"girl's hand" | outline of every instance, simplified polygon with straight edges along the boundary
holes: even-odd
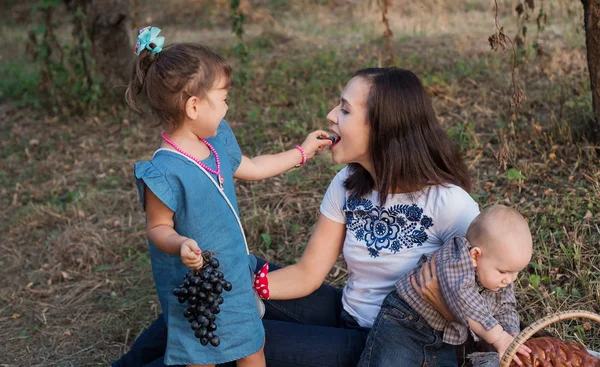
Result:
[[[301,146],[304,151],[306,155],[307,160],[313,157],[317,151],[321,150],[325,147],[330,145],[333,143],[327,139],[330,135],[326,132],[321,130],[317,130],[309,134],[305,140],[301,145]],[[321,140],[318,137],[325,138]]]
[[[187,267],[191,269],[198,269],[203,265],[203,261],[202,252],[195,240],[187,238],[180,245],[180,255],[183,263]]]
[[[442,294],[437,276],[435,261],[436,254],[434,254],[431,259],[424,264],[420,270],[418,282],[412,275],[410,279],[411,284],[417,293],[428,303],[435,309],[445,318],[450,321],[454,321],[454,318],[445,301]]]

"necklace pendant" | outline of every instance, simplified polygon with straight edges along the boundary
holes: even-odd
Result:
[[[222,189],[224,188],[224,179],[222,175],[220,174],[219,173],[218,178],[221,190]]]

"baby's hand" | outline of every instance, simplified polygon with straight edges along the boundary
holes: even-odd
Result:
[[[185,266],[191,269],[197,269],[202,266],[203,262],[202,252],[198,245],[196,241],[188,238],[180,244],[180,255],[183,262]]]
[[[501,337],[497,341],[492,344],[496,349],[498,353],[499,360],[501,360],[508,347],[510,346],[514,338],[514,337],[507,333],[508,332],[503,332]],[[517,353],[513,358],[513,359],[517,365],[521,366],[523,365],[521,361],[518,357],[518,354],[521,354],[522,356],[529,357],[529,353],[532,351],[526,345],[522,345],[517,349]]]
[[[309,134],[301,146],[304,151],[306,155],[307,160],[314,157],[315,153],[323,148],[332,144],[332,141],[328,140],[329,134],[322,130],[318,130]],[[317,139],[320,137],[325,139]]]

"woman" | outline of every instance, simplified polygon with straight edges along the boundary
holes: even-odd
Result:
[[[358,71],[344,88],[339,104],[327,116],[336,142],[330,147],[335,164],[347,164],[332,181],[321,204],[321,214],[301,259],[295,264],[279,269],[273,265],[268,276],[270,299],[265,301],[267,309],[263,322],[266,334],[265,355],[269,366],[352,366],[358,362],[369,330],[386,295],[392,290],[397,279],[412,268],[422,254],[432,253],[448,239],[458,235],[465,235],[469,224],[480,210],[467,191],[471,188],[468,171],[457,149],[437,121],[431,102],[418,78],[410,71],[394,68],[372,68]],[[136,341],[131,351],[114,365],[142,365],[151,361],[162,364],[160,336],[165,334],[164,325],[158,320]],[[348,280],[342,291],[322,284],[342,251],[347,262]],[[433,291],[433,304],[441,313],[451,318],[438,292]],[[151,348],[155,353],[143,352],[145,347]],[[255,269],[261,269],[262,261],[258,260]]]

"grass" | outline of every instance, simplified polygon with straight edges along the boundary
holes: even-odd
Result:
[[[161,312],[154,291],[146,245],[144,219],[133,183],[132,163],[149,157],[157,143],[158,130],[118,105],[81,117],[59,117],[35,107],[36,67],[25,57],[24,33],[29,25],[10,20],[3,24],[5,50],[16,50],[10,54],[2,53],[0,121],[3,133],[0,144],[0,230],[2,234],[0,262],[0,330],[2,363],[12,366],[62,366],[107,365],[129,348],[132,341]],[[438,9],[413,6],[391,14],[398,65],[415,71],[424,81],[442,123],[461,149],[476,181],[472,195],[483,206],[501,202],[516,208],[528,218],[534,237],[535,252],[531,264],[521,275],[518,292],[521,317],[528,322],[557,311],[578,308],[600,312],[600,227],[600,172],[596,147],[585,142],[578,127],[592,116],[583,35],[573,30],[577,25],[557,16],[567,6],[562,2],[549,12],[556,15],[538,40],[545,53],[539,56],[532,54],[519,66],[519,76],[528,98],[518,111],[507,108],[510,97],[510,55],[488,51],[487,38],[494,30],[491,8],[474,1],[456,3],[442,0]],[[350,9],[301,2],[288,8],[280,1],[254,11],[265,18],[250,20],[246,41],[250,49],[250,81],[231,90],[228,117],[246,156],[291,149],[309,130],[328,127],[324,116],[337,102],[341,89],[355,69],[378,65],[383,47],[376,10],[365,5]],[[319,204],[331,178],[341,167],[333,165],[328,154],[319,155],[306,166],[262,182],[236,184],[241,217],[252,251],[278,264],[291,264],[299,258],[317,217]],[[216,9],[199,9],[197,18],[181,20],[179,24],[160,24],[169,42],[204,39],[237,66],[231,47],[236,42],[224,17],[214,17]],[[600,350],[599,326],[577,320],[550,327],[560,337],[578,340],[596,350]],[[139,18],[169,19],[171,8],[159,15],[155,4],[142,2]],[[327,279],[330,283],[343,286],[347,274],[341,257]],[[505,11],[500,19],[508,30],[515,21]],[[187,8],[187,1],[180,0],[173,7]],[[25,13],[21,3],[17,13]]]

